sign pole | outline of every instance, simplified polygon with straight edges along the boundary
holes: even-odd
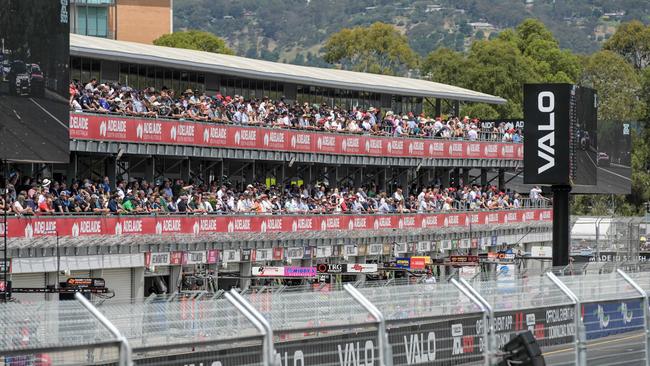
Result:
[[[570,232],[569,223],[570,219],[569,202],[569,197],[572,186],[562,185],[552,185],[553,199],[553,245],[552,243],[553,257],[552,262],[553,266],[565,266],[569,264],[570,242]]]

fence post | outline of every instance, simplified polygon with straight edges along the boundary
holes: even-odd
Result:
[[[486,365],[492,365],[497,363],[496,357],[498,352],[494,330],[494,310],[487,300],[480,295],[465,279],[461,278],[460,282],[467,291],[479,302],[480,302],[487,311],[488,319],[483,318],[487,321],[483,327],[487,329],[483,332],[487,334],[486,343]]]
[[[367,299],[364,295],[360,293],[358,289],[348,283],[349,284],[344,285],[344,290],[376,319],[378,323],[378,335],[379,361],[380,366],[392,366],[392,351],[389,344],[386,329],[384,316],[378,308]]]
[[[467,297],[480,308],[483,315],[483,325],[482,329],[483,333],[482,336],[484,340],[483,347],[485,347],[484,354],[484,362],[486,366],[490,366],[490,356],[488,350],[489,335],[488,330],[488,310],[481,301],[477,298],[464,286],[455,279],[452,278],[450,282],[462,293]]]
[[[274,361],[273,332],[272,327],[268,320],[251,304],[236,291],[233,289],[227,293],[249,313],[254,316],[257,320],[266,330],[263,359],[263,364],[266,366],[272,366]]]
[[[650,303],[647,292],[632,279],[632,278],[620,268],[616,270],[619,275],[626,281],[642,296],[643,300],[643,312],[644,322],[645,344],[645,365],[650,366],[650,316],[649,311]]]
[[[586,331],[583,322],[581,312],[581,304],[579,298],[556,276],[551,272],[546,272],[547,277],[574,303],[574,318],[576,330],[575,337],[575,359],[576,365],[582,366],[587,365]]]
[[[243,315],[260,331],[264,338],[263,351],[262,358],[264,366],[270,366],[271,364],[268,359],[268,353],[267,349],[268,343],[267,339],[269,336],[267,332],[267,329],[263,323],[258,320],[256,316],[246,309],[246,307],[242,304],[229,293],[225,293],[225,298]]]
[[[117,338],[120,343],[119,359],[118,364],[121,366],[132,366],[132,350],[125,336],[123,336],[119,330],[84,296],[79,292],[75,292],[75,299],[84,307],[88,310],[90,314],[100,322],[111,334]]]

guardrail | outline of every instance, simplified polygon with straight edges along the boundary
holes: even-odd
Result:
[[[85,322],[86,342],[82,343],[45,337],[47,327],[69,330],[80,315],[53,311],[58,306],[72,306],[56,302],[38,304],[42,312],[48,314],[47,321],[31,321],[29,325],[35,339],[26,336],[20,327],[9,327],[0,334],[0,354],[9,360],[18,355],[49,357],[61,365],[97,361],[141,365],[181,365],[191,363],[209,365],[352,365],[475,364],[494,365],[504,355],[500,348],[519,333],[530,330],[534,335],[545,356],[547,364],[558,365],[648,365],[650,347],[648,291],[650,287],[650,277],[645,273],[628,273],[620,270],[607,274],[557,277],[552,272],[525,279],[508,278],[495,281],[470,283],[463,280],[447,283],[404,286],[357,288],[347,284],[343,291],[277,294],[269,293],[240,294],[233,290],[225,294],[226,299],[195,296],[139,302],[105,302],[88,312],[103,322],[93,325],[102,336],[87,337],[91,323]],[[21,315],[3,311],[15,309],[14,304],[0,306],[4,322],[16,325]],[[68,352],[68,358],[58,356],[58,347],[40,347],[41,335]],[[107,353],[92,344],[107,343],[115,349]],[[11,343],[18,333],[24,343]]]
[[[100,114],[94,114],[71,112],[69,126],[70,138],[76,140],[110,141],[119,142],[160,144],[222,148],[245,149],[306,153],[370,156],[388,158],[458,158],[523,160],[523,144],[508,142],[455,139],[403,137],[328,132],[227,124],[214,122],[187,121]]]

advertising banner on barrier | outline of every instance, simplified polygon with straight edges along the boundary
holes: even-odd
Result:
[[[620,300],[596,303],[587,303],[582,305],[583,320],[587,334],[587,339],[594,339],[627,332],[643,329],[644,320],[643,315],[643,303],[641,299],[632,299],[630,300]]]
[[[506,312],[496,312],[494,322],[495,333],[497,340],[497,346],[500,348],[519,333],[528,330],[532,332],[541,348],[542,347],[570,343],[574,341],[575,333],[575,310],[573,305],[559,306],[529,309],[525,310]],[[482,319],[479,325],[482,326]]]
[[[190,356],[186,353],[156,357],[143,358],[137,359],[134,355],[134,365],[141,366],[161,366],[159,365],[172,366],[203,365],[208,366],[237,366],[245,364],[250,365],[262,365],[263,348],[260,340],[252,344],[246,346],[246,354],[242,355],[240,347],[230,347],[223,349],[212,349],[208,351],[195,350]],[[187,360],[191,357],[191,361]]]
[[[395,259],[395,268],[408,269],[410,268],[410,258],[403,257],[399,257]]]
[[[320,273],[335,273],[337,274],[345,272],[345,265],[343,264],[318,264],[317,267],[317,272]]]
[[[276,352],[275,361],[279,361],[278,365],[341,365],[346,366],[379,365],[379,354],[377,336],[377,331],[350,332],[344,333],[334,331],[317,336],[291,341],[273,343]]]
[[[12,217],[8,219],[7,232],[10,239],[46,237],[88,237],[106,235],[117,236],[136,235],[198,235],[224,233],[239,233],[268,232],[270,218],[263,216],[238,216],[232,215],[202,216],[138,216],[56,217],[52,216]],[[450,227],[465,227],[469,224],[468,215],[478,215],[481,223],[501,224],[534,221],[552,221],[552,209],[524,209],[492,212],[464,213],[417,214],[385,215],[314,215],[296,216],[290,215],[282,216],[273,227],[274,232],[303,232],[299,223],[305,220],[311,220],[310,229],[318,231],[345,230],[407,229],[412,228],[430,229]],[[395,253],[409,253],[407,243],[398,243],[395,247]],[[349,224],[362,218],[368,225],[363,228]],[[353,247],[345,247],[346,255],[358,255],[358,250]],[[304,257],[304,248],[300,247],[300,254],[296,253],[295,259]],[[451,249],[447,244],[443,241],[443,249]],[[409,226],[404,226],[404,222],[410,222]]]
[[[419,321],[415,324],[399,323],[388,322],[387,328],[389,343],[392,347],[393,365],[436,364],[435,360],[448,364],[460,364],[476,362],[482,360],[482,356],[476,324],[480,323],[482,316],[478,315],[458,315],[452,319],[442,319],[425,322]]]
[[[78,140],[110,141],[175,145],[188,145],[205,147],[317,153],[390,157],[456,158],[523,160],[523,144],[495,142],[464,141],[387,137],[288,130],[187,121],[144,119],[120,116],[104,115],[94,115],[71,113],[71,118],[76,122],[71,124],[69,132],[70,138]]]

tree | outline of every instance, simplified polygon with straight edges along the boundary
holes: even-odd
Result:
[[[594,88],[598,92],[599,104],[598,112],[600,120],[611,121],[635,121],[643,114],[643,104],[638,98],[641,88],[639,78],[634,69],[622,56],[610,51],[604,50],[591,55],[587,60],[581,80],[582,85]]]
[[[622,56],[634,66],[638,70],[647,66],[650,62],[650,26],[646,26],[642,23],[638,21],[630,21],[632,22],[620,24],[613,36],[606,41],[603,48],[617,53]]]
[[[326,62],[359,71],[390,75],[405,74],[408,70],[417,66],[418,56],[411,48],[406,37],[400,33],[398,29],[391,25],[377,22],[367,27],[345,28],[330,37],[323,48],[324,58]]]
[[[421,63],[421,73],[427,80],[461,86],[466,84],[464,76],[469,63],[461,53],[442,47],[428,54],[426,58]]]
[[[195,50],[217,53],[233,55],[234,51],[227,46],[224,40],[211,33],[197,30],[188,30],[164,35],[153,41],[154,45],[162,46]]]

